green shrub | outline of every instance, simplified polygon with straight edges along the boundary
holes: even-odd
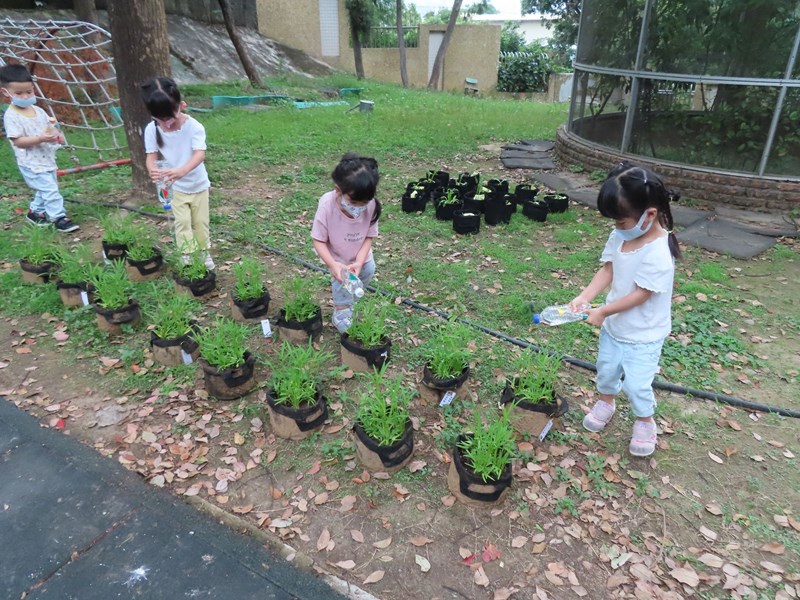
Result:
[[[102,307],[108,309],[117,309],[128,305],[130,298],[131,284],[126,271],[125,264],[121,261],[112,261],[111,264],[91,275],[91,282],[96,289],[97,302]]]
[[[349,338],[360,343],[366,348],[372,348],[380,345],[387,334],[387,314],[390,307],[386,300],[380,294],[374,294],[363,298],[355,304],[353,313],[352,324],[347,333]]]
[[[527,347],[514,362],[517,373],[518,380],[514,388],[515,399],[535,404],[542,403],[556,403],[555,392],[555,383],[557,379],[561,361],[558,357],[539,351]]]
[[[549,74],[552,70],[551,62],[544,48],[539,44],[530,44],[517,56],[505,56],[501,58],[498,73],[497,90],[503,92],[542,92],[547,90]]]
[[[287,282],[285,289],[284,316],[287,321],[305,321],[312,318],[316,314],[319,307],[312,295],[307,281],[300,277],[295,277]]]
[[[408,407],[416,391],[404,385],[401,377],[391,377],[385,374],[385,368],[379,372],[375,371],[359,375],[364,386],[359,395],[359,404],[356,419],[366,434],[380,446],[389,446],[399,441],[403,436],[409,415]]]
[[[235,298],[241,301],[253,300],[261,297],[265,291],[265,285],[262,280],[264,270],[261,264],[251,257],[244,257],[239,264],[234,264],[232,268],[235,279],[234,288]]]
[[[202,357],[211,365],[220,370],[238,367],[244,364],[247,349],[245,343],[248,336],[248,330],[245,326],[226,318],[218,316],[210,327],[201,328],[195,333],[195,337],[200,347]]]
[[[468,346],[472,339],[472,332],[464,325],[455,321],[450,321],[439,328],[425,345],[425,350],[424,354],[429,368],[433,375],[439,379],[451,379],[460,375],[469,364],[471,353]]]
[[[474,473],[482,478],[484,482],[497,480],[502,474],[504,469],[516,454],[516,443],[515,433],[510,422],[510,410],[503,410],[499,419],[493,415],[487,419],[489,425],[484,425],[484,420],[478,410],[473,413],[474,420],[471,435],[458,444],[467,465]]]
[[[283,342],[279,347],[276,357],[270,361],[272,372],[272,387],[274,391],[274,399],[277,404],[286,404],[296,408],[304,404],[313,404],[316,399],[316,395],[322,369],[327,361],[333,360],[333,354],[327,351],[319,351],[314,348],[311,342],[306,346],[295,345],[289,342]]]

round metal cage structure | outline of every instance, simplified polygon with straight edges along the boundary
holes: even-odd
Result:
[[[649,163],[689,167],[704,172],[777,179],[800,185],[800,3],[795,0],[750,1],[746,0],[695,0],[689,3],[672,0],[583,0],[569,118],[563,138],[596,150],[607,149],[613,157],[640,158]]]

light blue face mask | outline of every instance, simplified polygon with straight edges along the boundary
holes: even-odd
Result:
[[[11,98],[11,103],[15,106],[20,108],[24,108],[29,107],[35,104],[37,100],[35,96],[33,96],[26,98],[21,98],[15,97]]]
[[[651,221],[647,228],[643,230],[642,226],[647,216],[646,210],[641,216],[637,223],[632,228],[623,230],[617,228],[614,230],[616,236],[624,241],[630,241],[638,238],[647,233],[652,226],[655,220]]]
[[[358,219],[367,209],[367,205],[357,206],[354,205],[349,202],[343,193],[341,196],[341,204],[345,211],[349,214],[355,219]]]

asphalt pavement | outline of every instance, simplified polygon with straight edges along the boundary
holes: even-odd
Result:
[[[94,600],[129,599],[175,600],[186,598],[232,600],[344,599],[309,570],[300,569],[271,552],[255,539],[235,532],[169,494],[143,482],[140,477],[69,436],[40,426],[36,420],[4,398],[0,398],[0,598],[11,600]]]

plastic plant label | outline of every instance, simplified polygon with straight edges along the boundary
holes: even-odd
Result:
[[[88,306],[90,304],[88,294],[86,291],[80,291],[80,296],[82,303],[84,306]]]
[[[183,349],[181,349],[181,354],[183,362],[183,364],[187,365],[193,363],[193,359],[192,356]]]
[[[268,338],[272,336],[272,332],[270,324],[269,319],[264,319],[262,320],[261,321],[261,325],[264,337]]]
[[[443,395],[441,400],[439,404],[440,407],[450,405],[454,399],[456,394],[453,390],[449,390]]]
[[[539,441],[542,442],[547,435],[551,429],[553,425],[553,421],[551,418],[543,428],[539,436]]]

